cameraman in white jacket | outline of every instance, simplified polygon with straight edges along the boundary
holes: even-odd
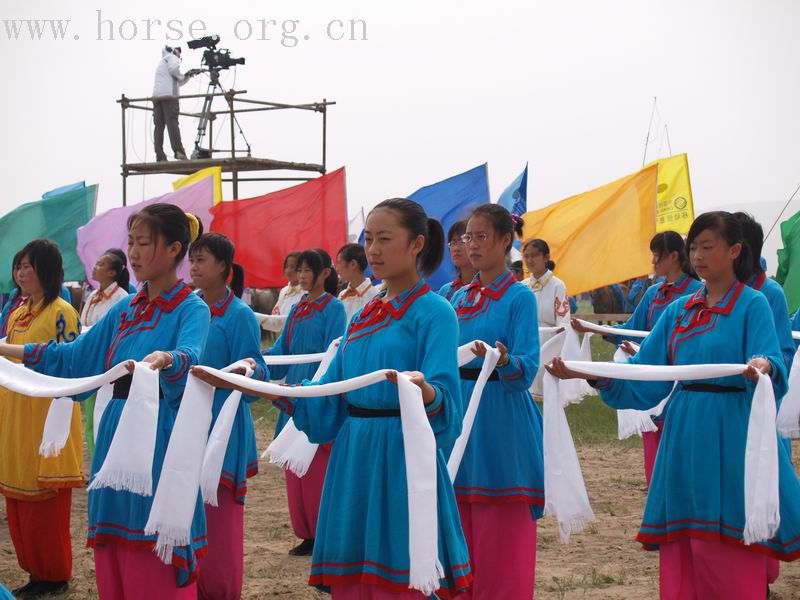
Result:
[[[168,46],[162,50],[162,57],[156,70],[153,95],[154,113],[154,146],[157,161],[166,161],[167,157],[163,150],[164,130],[166,125],[175,159],[180,160],[188,160],[182,143],[178,120],[179,116],[179,87],[185,84],[191,77],[193,73],[182,74],[180,70],[180,62],[181,51],[180,47],[172,48]]]

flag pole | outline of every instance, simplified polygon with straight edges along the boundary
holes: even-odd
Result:
[[[779,221],[785,211],[788,207],[791,202],[800,190],[800,185],[799,183],[792,195],[789,198],[782,209],[770,228],[767,234],[765,235],[764,240],[768,239],[770,235]]]
[[[654,96],[653,106],[649,123],[645,142],[643,159],[642,164],[642,168],[644,167],[646,162],[647,148],[649,144],[650,132],[651,132],[652,124],[656,109],[657,97],[658,96]]]

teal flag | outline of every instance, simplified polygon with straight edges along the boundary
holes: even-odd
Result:
[[[783,287],[791,314],[797,311],[800,306],[800,212],[799,212],[780,224],[781,235],[784,247],[778,250],[778,268],[776,272],[776,279]]]
[[[94,217],[96,207],[97,185],[81,188],[50,197],[45,201],[38,200],[24,204],[0,218],[0,292],[8,294],[14,287],[11,270],[13,256],[29,242],[39,238],[47,238],[57,243],[62,254],[66,281],[81,281],[85,278],[84,268],[78,256],[76,230]]]

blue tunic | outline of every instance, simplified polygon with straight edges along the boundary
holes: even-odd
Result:
[[[703,283],[684,273],[673,284],[663,281],[650,286],[645,292],[642,298],[626,322],[615,327],[618,328],[645,331],[651,331],[655,323],[667,307],[675,300],[683,296],[691,294],[702,288]],[[622,336],[616,336],[608,335],[603,338],[617,346],[627,339]]]
[[[464,284],[460,277],[456,279],[441,286],[437,293],[445,298],[448,302],[452,302],[452,299],[457,291],[463,287]]]
[[[294,400],[294,421],[298,428],[306,433],[312,442],[325,443],[335,439],[324,484],[309,583],[318,586],[372,584],[392,591],[407,592],[409,580],[408,513],[407,484],[400,416],[373,418],[349,417],[348,404],[367,409],[399,409],[397,387],[385,381],[341,396]],[[336,382],[388,367],[400,371],[421,371],[436,392],[435,401],[426,408],[438,447],[451,446],[460,432],[462,420],[457,361],[457,322],[452,307],[423,281],[384,305],[384,290],[355,315],[331,365],[319,383]],[[466,588],[471,580],[468,554],[443,453],[439,449],[437,459],[439,557],[445,573],[438,595],[447,598]]]
[[[792,316],[791,326],[793,331],[800,331],[800,309]],[[795,340],[795,348],[800,347],[800,340]]]
[[[637,539],[647,548],[689,537],[742,545],[745,520],[744,497],[744,458],[749,416],[754,385],[741,375],[707,380],[701,383],[738,387],[743,391],[717,392],[684,390],[679,383],[666,408],[667,415],[645,506],[643,521]],[[739,282],[735,283],[720,301],[710,309],[705,307],[705,288],[670,305],[630,362],[635,364],[678,365],[726,363],[745,363],[754,357],[763,357],[771,362],[773,387],[777,398],[786,392],[787,373],[778,343],[770,307],[764,296]],[[741,547],[784,560],[793,560],[800,555],[800,485],[783,446],[779,444],[780,526],[775,537],[767,542]],[[673,382],[635,382],[601,379],[597,385],[605,402],[615,408],[649,409],[669,393]]]
[[[304,294],[300,301],[291,307],[282,333],[266,354],[271,356],[280,355],[312,354],[326,351],[331,342],[343,335],[346,325],[346,312],[341,301],[326,292],[313,301],[308,301],[308,294]],[[273,365],[270,369],[272,379],[285,379],[286,384],[298,384],[307,379],[311,379],[320,363],[313,363],[282,366]],[[288,421],[292,408],[290,403],[277,403],[281,410],[276,423],[275,436],[276,438]]]
[[[765,272],[751,278],[746,285],[761,292],[767,299],[773,315],[775,330],[778,338],[780,349],[786,365],[787,372],[790,370],[796,348],[792,335],[792,325],[789,315],[786,297],[782,287],[773,279],[767,278]]]
[[[269,372],[263,360],[260,348],[260,328],[252,310],[228,289],[226,296],[210,307],[211,321],[207,342],[201,360],[201,364],[221,369],[241,359],[250,358],[255,359],[256,367],[252,376],[254,380],[265,381],[269,379]],[[230,489],[240,504],[244,504],[247,487],[247,479],[258,473],[258,459],[253,421],[249,405],[258,397],[243,395],[236,414],[223,464],[220,485]],[[212,429],[226,400],[230,394],[230,390],[219,389],[215,392],[212,410]]]
[[[529,505],[534,518],[541,518],[544,505],[543,432],[542,415],[528,391],[539,367],[539,342],[536,297],[527,286],[516,281],[510,271],[506,271],[483,289],[478,276],[467,286],[458,291],[453,300],[459,323],[459,343],[463,345],[477,339],[493,346],[499,340],[508,350],[509,363],[496,369],[499,378],[487,382],[454,486],[459,502],[499,504],[517,502]],[[461,398],[465,412],[476,381],[461,379]],[[480,369],[483,361],[476,357],[465,368]]]
[[[153,489],[157,487],[167,446],[182,396],[189,368],[198,363],[205,344],[209,326],[209,308],[184,282],[180,281],[152,301],[148,301],[146,285],[139,293],[121,300],[93,327],[70,343],[62,344],[26,344],[24,362],[27,367],[49,375],[72,378],[97,375],[126,360],[140,361],[155,350],[171,350],[173,366],[160,372],[160,386],[163,396],[159,403],[158,425],[152,473]],[[145,535],[144,530],[154,498],[106,488],[88,491],[88,547],[98,544],[120,544],[136,548],[153,548],[157,537]],[[206,543],[205,516],[198,488],[195,492],[198,496],[191,529],[192,545],[175,548],[172,559],[179,587],[191,583],[196,575],[197,559],[205,553]],[[106,408],[99,426],[91,473],[92,479],[104,462],[124,407],[125,399],[113,398]]]

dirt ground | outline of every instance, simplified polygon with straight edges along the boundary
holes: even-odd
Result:
[[[554,520],[550,518],[539,520],[536,597],[541,599],[570,598],[604,599],[608,598],[653,599],[658,595],[657,553],[643,552],[633,538],[639,525],[645,493],[641,449],[630,445],[608,443],[579,446],[580,458],[597,521],[584,533],[573,537],[569,545],[560,544]],[[290,528],[281,471],[271,465],[261,464],[262,471],[251,483],[246,510],[246,559],[244,597],[250,599],[271,598],[314,599],[327,597],[306,585],[309,562],[307,558],[291,558],[286,553],[296,542]],[[62,599],[81,600],[97,598],[91,553],[83,545],[86,529],[86,491],[75,492],[72,523],[75,566],[71,591]],[[4,505],[0,509],[0,580],[12,589],[27,580],[18,567],[6,525]],[[773,587],[773,598],[800,598],[800,561],[783,566],[781,578]],[[264,448],[271,437],[268,421],[258,419],[257,428],[260,448]]]

